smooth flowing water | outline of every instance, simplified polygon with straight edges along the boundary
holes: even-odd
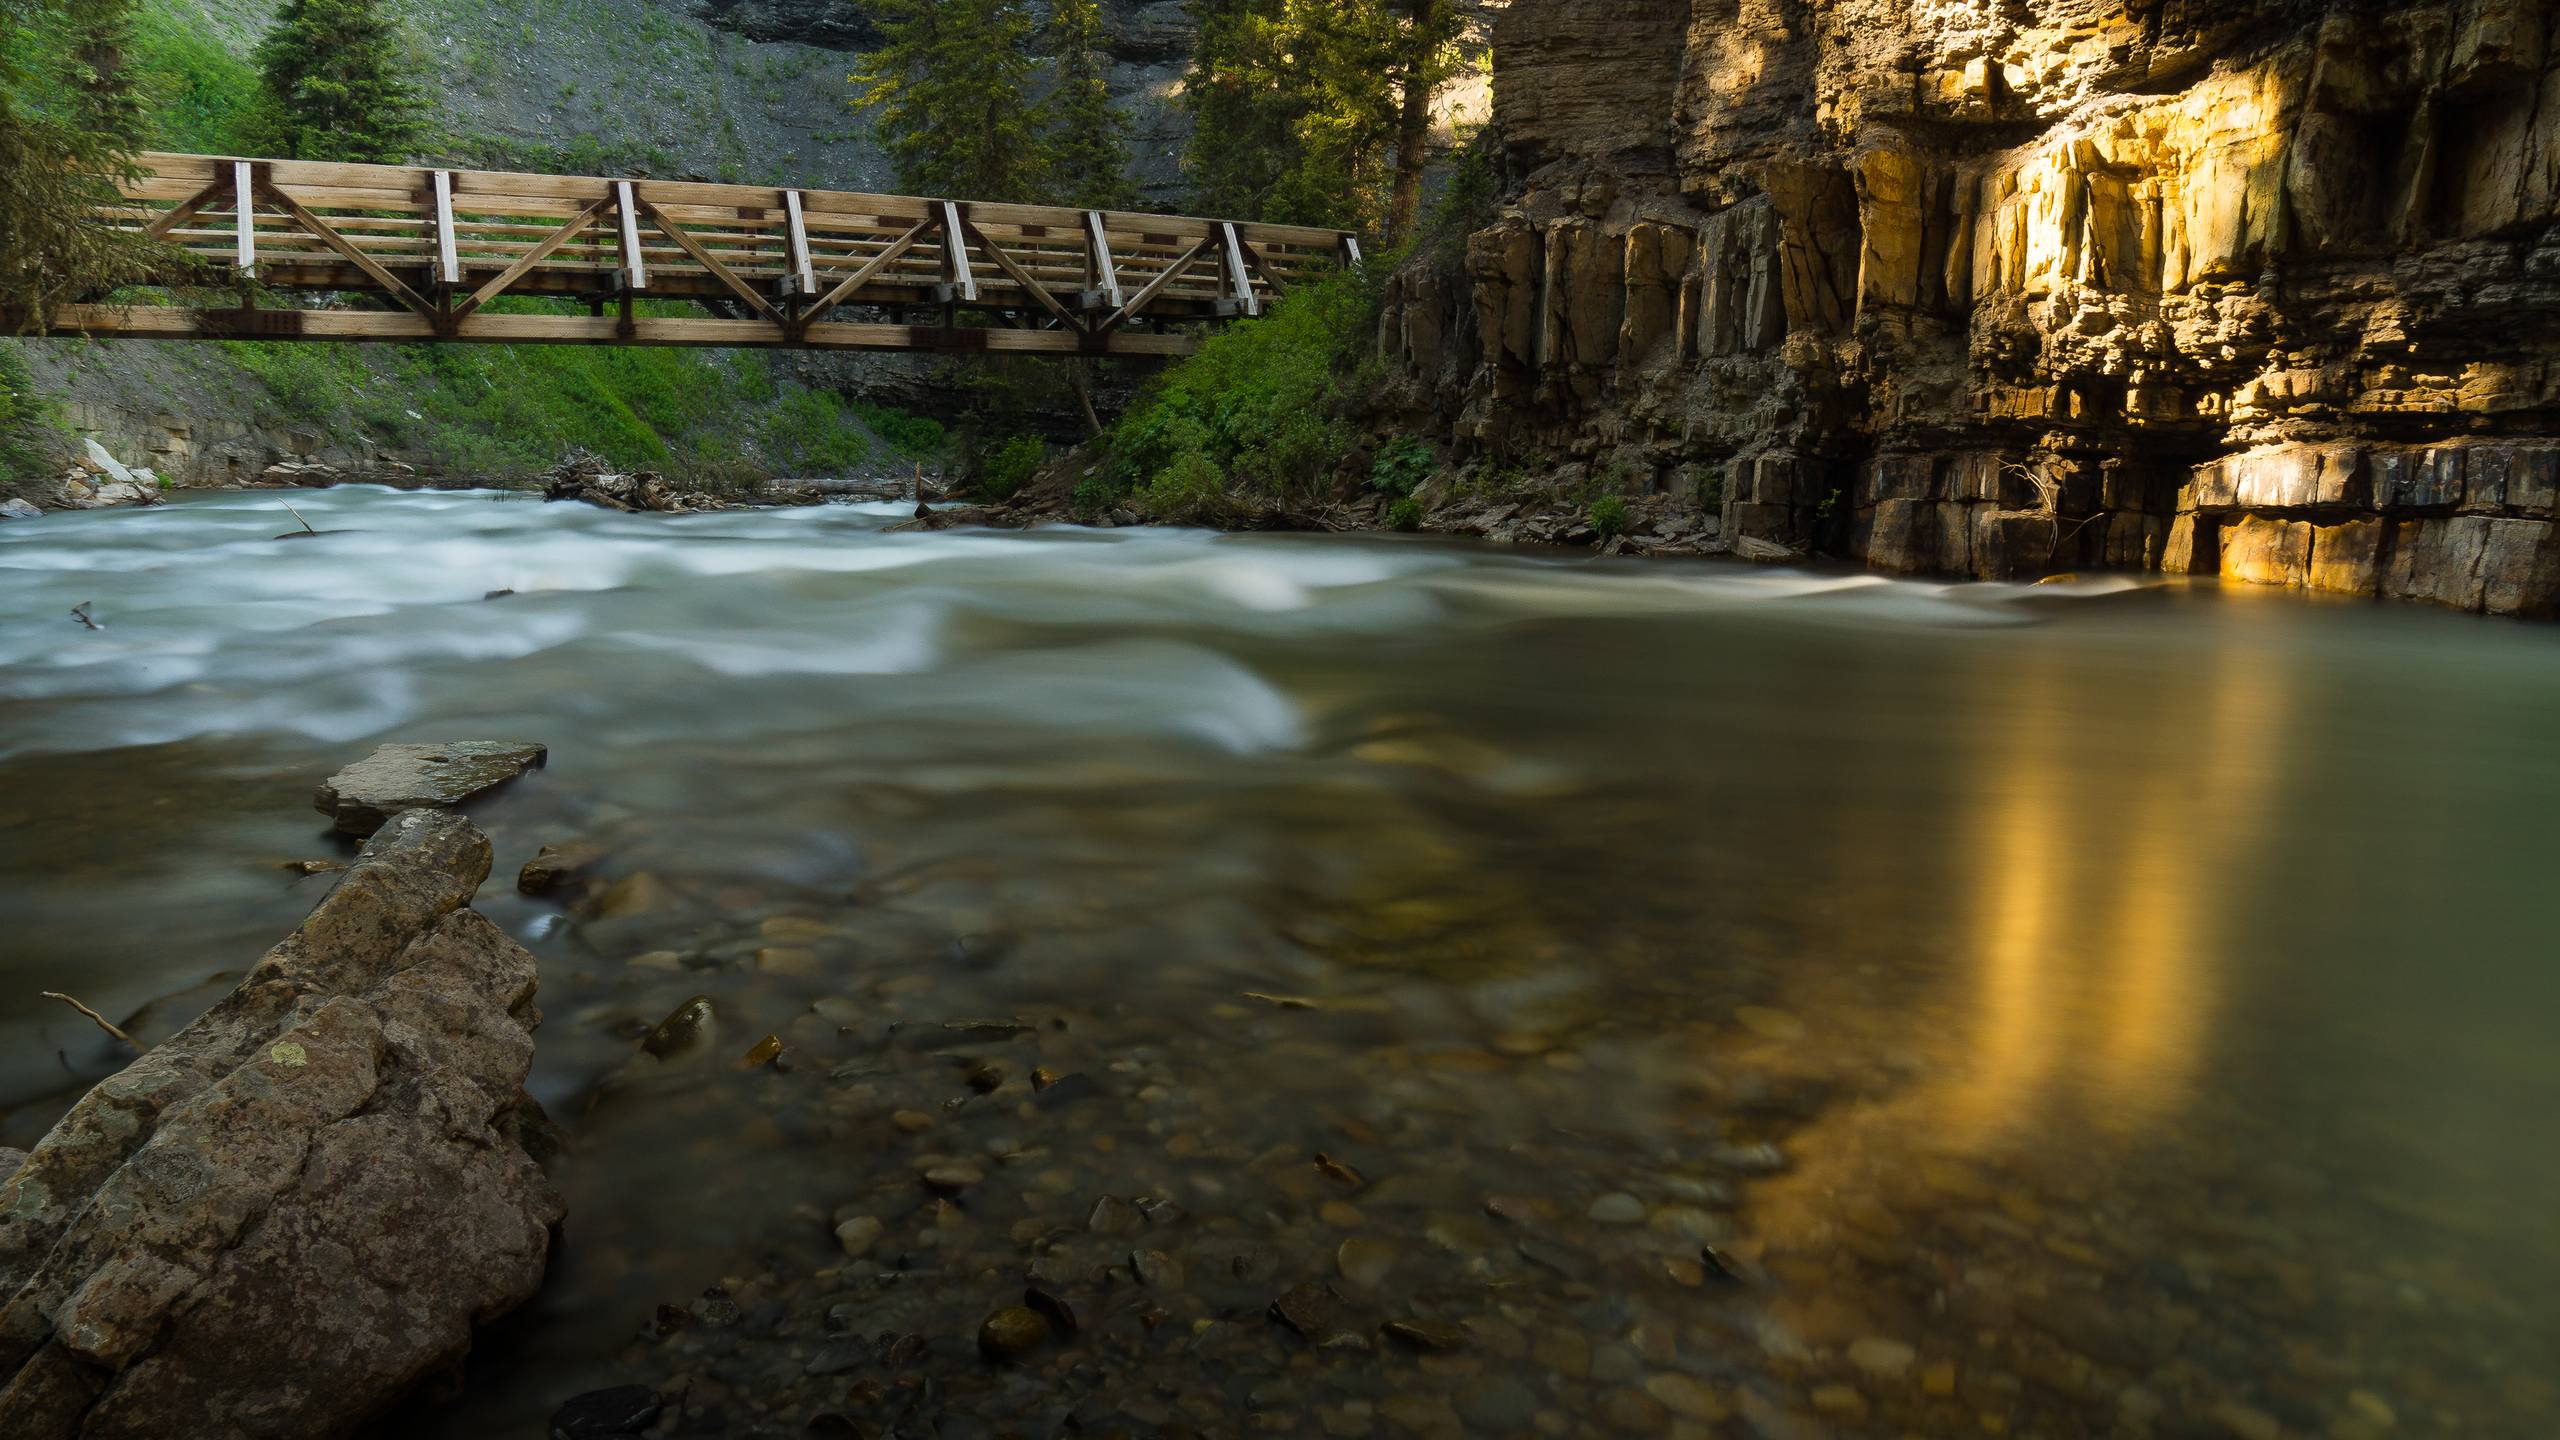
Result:
[[[290,927],[328,885],[282,863],[340,853],[306,799],[315,781],[384,740],[539,739],[552,766],[474,809],[500,856],[480,906],[541,957],[545,1024],[532,1087],[569,1137],[555,1172],[571,1210],[545,1297],[481,1346],[462,1402],[408,1422],[421,1434],[534,1435],[571,1394],[631,1382],[681,1393],[673,1434],[1380,1434],[2547,1436],[2560,1433],[2560,846],[2560,630],[2181,583],[2011,588],[1528,554],[1392,538],[1229,537],[1171,531],[898,534],[861,506],[665,519],[470,493],[295,495],[321,536],[304,538],[270,495],[0,526],[0,1143],[26,1144],[119,1057],[52,989],[165,1036]],[[1074,1308],[1079,1324],[1004,1366],[980,1358],[978,1324],[1030,1284]],[[537,902],[509,882],[538,845],[576,841],[605,856],[585,895]],[[696,994],[718,1015],[689,1053],[644,1057],[638,1033]],[[738,1063],[769,1032],[786,1043],[779,1065]]]

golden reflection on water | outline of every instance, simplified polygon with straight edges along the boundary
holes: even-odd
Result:
[[[2131,704],[2092,726],[2087,712],[2062,703],[2049,670],[2004,700],[2007,743],[1986,749],[1970,884],[1972,901],[1962,933],[1982,936],[1978,948],[1957,954],[1959,1076],[1912,1102],[1938,1120],[1937,1132],[1958,1148],[1981,1151],[2068,1090],[2080,1125],[2123,1136],[2175,1118],[2194,1088],[2217,1006],[2213,965],[2228,942],[2225,908],[2245,896],[2249,853],[2261,834],[2293,702],[2284,669],[2258,657],[2219,652],[2192,717]],[[2185,761],[2175,773],[2143,773],[2135,756],[2158,752],[2139,732],[2152,724],[2177,724]],[[2113,844],[2088,845],[2092,831],[2112,836]]]

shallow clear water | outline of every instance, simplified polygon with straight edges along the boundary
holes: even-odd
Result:
[[[164,1035],[294,923],[325,887],[280,862],[334,853],[308,787],[379,741],[529,738],[554,747],[550,769],[475,809],[500,855],[481,906],[542,957],[546,1024],[533,1087],[568,1133],[569,1228],[545,1299],[483,1349],[461,1406],[415,1423],[430,1434],[536,1434],[561,1399],[615,1382],[689,1387],[679,1433],[1114,1433],[2253,1434],[2548,1436],[2560,1432],[2560,1052],[2559,631],[2428,612],[2187,585],[1947,586],[1719,565],[1589,561],[1392,538],[1233,537],[1169,531],[884,534],[892,507],[638,518],[491,494],[294,495],[318,538],[256,493],[0,527],[0,1143],[26,1143],[116,1056],[49,988]],[[1083,1329],[1002,1370],[976,1356],[977,1321],[1019,1298],[1026,1270],[1077,1304]],[[566,907],[516,896],[508,879],[539,844],[598,844],[606,892]],[[1362,1346],[1315,1350],[1262,1309],[1302,1282],[1330,1282]],[[715,1000],[717,1034],[688,1062],[640,1060],[633,1034],[694,993]],[[821,1364],[830,1306],[853,1333],[920,1336],[908,1352]],[[1459,1326],[1459,1349],[1421,1355],[1373,1331],[1398,1318]],[[1090,1215],[1103,1194],[1172,1199],[1132,1237]],[[1048,1106],[1024,1082],[1034,1065],[1093,1077],[1095,1099]],[[884,1239],[850,1260],[828,1232],[846,1214],[880,1218]],[[986,1178],[938,1200],[915,1173],[958,1156]],[[788,1044],[783,1070],[734,1064],[767,1031]],[[1034,1027],[1007,1039],[942,1028],[989,1015]]]

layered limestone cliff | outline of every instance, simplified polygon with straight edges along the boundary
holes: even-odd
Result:
[[[1462,453],[1581,466],[1631,491],[1681,490],[1722,509],[1727,536],[1852,555],[1886,570],[2000,577],[2093,567],[2147,568],[2536,615],[2560,610],[2560,18],[2547,0],[2043,0],[1519,0],[1495,30],[1496,118],[1516,198],[1455,265],[1411,268],[1392,285],[1383,343],[1412,381],[1411,403],[1449,419]]]

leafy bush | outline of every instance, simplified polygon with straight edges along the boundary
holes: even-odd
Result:
[[[885,406],[857,402],[853,411],[873,433],[895,454],[910,459],[925,459],[940,454],[948,442],[944,427],[937,421]]]
[[[760,427],[764,445],[771,456],[799,475],[839,474],[869,460],[874,448],[871,437],[839,396],[793,383],[778,390],[765,366],[739,366],[741,399],[752,399],[752,389],[762,387],[769,396]]]
[[[1382,279],[1368,266],[1300,289],[1262,318],[1238,324],[1208,339],[1197,353],[1160,375],[1108,436],[1106,464],[1117,485],[1154,488],[1179,466],[1186,486],[1214,472],[1244,491],[1283,501],[1313,492],[1349,446],[1347,427],[1335,416],[1351,392],[1346,373],[1373,333]]]
[[[1437,460],[1430,444],[1418,437],[1403,437],[1393,442],[1382,451],[1373,465],[1369,483],[1372,489],[1391,496],[1407,497],[1436,470]]]
[[[1391,504],[1386,514],[1387,524],[1394,530],[1410,533],[1421,529],[1425,513],[1419,500],[1407,495]]]
[[[1028,482],[1046,457],[1045,447],[1036,436],[1017,435],[991,453],[982,463],[976,485],[979,495],[990,500],[1001,501],[1009,498]]]
[[[1116,482],[1107,471],[1098,470],[1080,479],[1071,494],[1071,507],[1078,516],[1089,518],[1117,504],[1127,493],[1125,487]]]
[[[1211,459],[1195,450],[1178,455],[1167,467],[1150,478],[1137,492],[1138,501],[1149,511],[1162,518],[1190,522],[1211,522],[1225,514],[1227,477]]]
[[[1627,532],[1629,521],[1627,506],[1621,498],[1613,495],[1602,497],[1591,505],[1588,515],[1588,523],[1603,541],[1623,535]]]

